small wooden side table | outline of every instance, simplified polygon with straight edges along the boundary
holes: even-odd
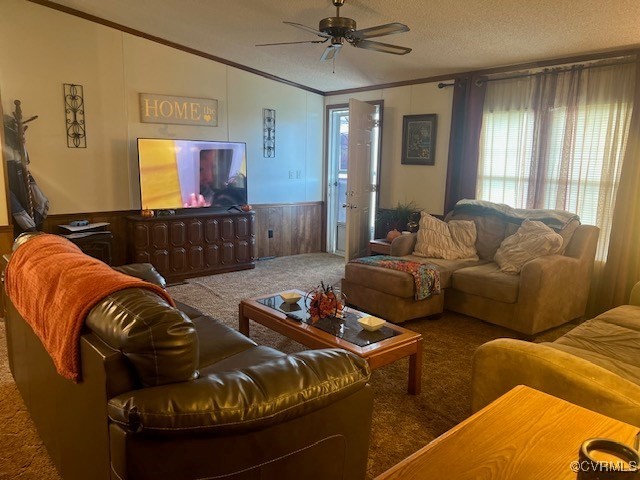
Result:
[[[109,231],[104,231],[85,236],[68,238],[71,242],[78,246],[84,253],[95,258],[102,261],[108,265],[112,265],[112,248],[113,234]]]
[[[391,243],[385,239],[373,239],[375,240],[370,240],[369,245],[369,255],[379,254],[384,255],[390,255],[391,249]]]
[[[484,479],[501,480],[534,479],[575,480],[579,448],[585,439],[600,437],[609,438],[628,445],[633,445],[638,428],[530,388],[519,385],[446,433],[376,478],[376,480],[433,480],[444,479],[469,480]]]

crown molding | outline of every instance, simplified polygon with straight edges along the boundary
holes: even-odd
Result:
[[[83,12],[79,10],[56,3],[50,0],[26,0],[29,2],[50,8],[65,13],[145,39],[191,54],[235,68],[281,83],[322,96],[331,96],[356,93],[377,90],[444,81],[462,77],[479,76],[523,70],[609,58],[618,56],[635,55],[640,56],[640,45],[635,45],[589,53],[555,58],[489,68],[463,71],[434,76],[347,89],[328,91],[322,91],[220,57],[159,37]]]
[[[363,87],[348,89],[323,92],[325,96],[332,96],[399,87],[404,86],[444,81],[463,77],[480,76],[546,67],[567,64],[633,55],[637,55],[640,59],[640,45],[635,45],[592,53],[569,56],[510,65],[490,68],[456,72],[448,74],[403,81],[393,82]]]

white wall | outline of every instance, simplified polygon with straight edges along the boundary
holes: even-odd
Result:
[[[347,103],[350,97],[363,101],[384,100],[382,146],[380,180],[380,208],[393,208],[398,202],[407,203],[413,200],[421,208],[433,214],[443,214],[447,171],[453,95],[453,88],[438,89],[437,82],[363,92],[352,94],[325,97],[325,105]],[[402,131],[403,115],[426,114],[437,113],[437,132],[435,162],[435,166],[401,165]]]
[[[256,203],[267,203],[290,202],[292,197],[299,201],[322,200],[322,141],[323,97],[276,82],[266,82],[260,77],[241,70],[229,69],[229,83],[228,99],[230,111],[229,122],[230,138],[244,138],[251,154],[248,167],[252,175],[248,179],[250,190],[250,201]],[[262,108],[272,108],[276,110],[276,158],[262,158]]]
[[[322,200],[322,137],[323,97],[75,17],[22,0],[3,0],[0,18],[0,93],[5,114],[12,113],[14,99],[21,99],[25,116],[39,115],[27,131],[27,145],[31,161],[31,171],[50,201],[52,214],[140,209],[136,143],[137,137],[156,137],[248,142],[249,203],[301,202]],[[140,123],[138,93],[150,93],[218,99],[219,127],[209,127],[147,124]],[[87,149],[67,149],[62,89],[62,83],[83,84],[86,109]],[[262,108],[276,108],[276,158],[262,158]],[[7,225],[5,194],[0,191],[0,224]]]

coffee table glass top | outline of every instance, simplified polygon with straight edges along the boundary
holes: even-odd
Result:
[[[258,299],[257,302],[274,309],[283,313],[292,320],[306,323],[346,341],[361,347],[365,347],[401,334],[402,333],[385,326],[374,332],[370,332],[363,329],[357,321],[357,319],[366,315],[347,307],[343,318],[329,317],[325,318],[321,318],[314,323],[307,311],[307,307],[304,296],[295,304],[288,304],[283,302],[279,295]]]

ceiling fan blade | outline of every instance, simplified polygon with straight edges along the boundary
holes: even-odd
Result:
[[[410,30],[408,26],[397,22],[381,25],[380,25],[352,32],[351,36],[356,39],[362,39],[360,40],[376,37],[389,35],[399,33],[406,32]]]
[[[334,57],[335,55],[335,50],[333,46],[334,45],[331,45],[327,46],[322,55],[320,59],[321,61],[325,61],[330,59]]]
[[[342,44],[336,43],[338,44],[334,44],[327,46],[327,47],[323,53],[320,60],[322,61],[331,60],[336,58],[342,47]]]
[[[324,38],[331,38],[331,36],[315,29],[298,23],[293,22],[283,21],[283,23],[287,24],[314,34]]]
[[[329,40],[327,39],[323,40],[317,40],[305,41],[283,42],[273,43],[261,44],[257,44],[254,46],[272,46],[283,45],[296,44],[313,43],[313,44],[320,43],[324,43]]]
[[[352,43],[355,47],[367,49],[385,53],[388,53],[398,55],[403,55],[408,53],[412,51],[412,48],[405,47],[373,41],[367,40],[358,40]]]

